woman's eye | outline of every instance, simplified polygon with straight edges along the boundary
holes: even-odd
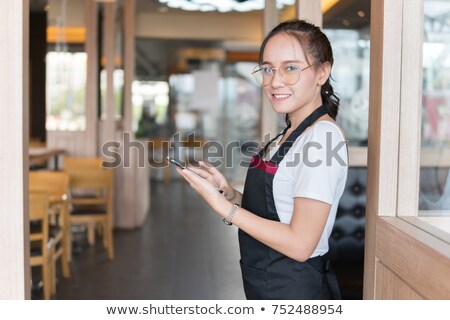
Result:
[[[264,73],[265,74],[271,74],[272,72],[272,68],[270,67],[263,67],[262,70]]]
[[[297,72],[299,69],[299,67],[294,65],[289,65],[285,67],[285,71],[288,72]]]

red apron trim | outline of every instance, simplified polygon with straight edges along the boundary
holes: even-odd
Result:
[[[250,167],[254,167],[256,168],[272,175],[275,175],[277,171],[278,167],[277,165],[269,161],[265,161],[261,159],[258,155],[254,155],[250,164]]]

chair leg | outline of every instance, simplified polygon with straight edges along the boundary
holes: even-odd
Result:
[[[63,242],[64,250],[66,257],[69,262],[71,261],[72,253],[72,245],[71,241],[72,241],[71,227],[69,209],[67,203],[64,208],[63,230]]]
[[[104,235],[104,223],[96,223],[95,226],[95,230],[97,235],[102,236]]]
[[[89,245],[93,246],[95,243],[95,224],[93,223],[87,225],[87,233],[88,241]]]
[[[52,276],[53,276],[52,265],[53,264],[51,260],[53,259],[51,255],[48,259],[50,261],[44,261],[43,265],[42,266],[42,273],[43,285],[44,299],[46,300],[50,300],[53,289]]]
[[[108,247],[108,256],[110,260],[113,260],[114,258],[114,253],[113,236],[113,232],[111,223],[109,221],[105,223],[106,228],[105,233],[107,235]]]
[[[62,273],[64,278],[70,278],[71,274],[69,261],[67,255],[66,248],[63,248],[63,251],[61,257],[61,261]],[[61,245],[63,245],[62,243]]]
[[[72,238],[70,226],[64,230],[64,235],[63,242],[65,257],[68,262],[71,262],[72,250]]]
[[[108,226],[109,225],[105,222],[102,223],[103,233],[103,246],[104,248],[108,248],[108,242],[109,244],[108,236],[109,238],[107,230]]]

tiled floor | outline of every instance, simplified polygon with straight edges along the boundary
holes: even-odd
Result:
[[[242,284],[239,262],[239,252],[236,227],[225,227],[220,219],[195,193],[187,184],[179,181],[173,181],[168,184],[151,180],[151,209],[145,223],[141,228],[134,230],[115,230],[114,235],[116,259],[110,262],[99,240],[94,247],[88,247],[84,234],[75,234],[76,244],[71,265],[73,276],[69,279],[63,279],[59,271],[57,293],[52,299],[146,299],[151,300],[168,299],[245,299]],[[359,280],[353,285],[354,279],[362,279],[362,265],[344,262],[335,266],[344,299],[362,299],[362,286]],[[32,299],[42,299],[42,291],[35,287],[32,295]],[[33,270],[33,279],[39,278],[39,270]],[[350,277],[351,282],[346,280],[348,274],[355,275]]]
[[[56,299],[244,299],[239,262],[239,253],[236,227],[226,227],[220,219],[191,189],[187,184],[176,181],[170,182],[166,188],[162,182],[152,182],[151,193],[151,210],[145,223],[142,228],[130,231],[116,230],[114,234],[116,259],[108,262],[106,251],[102,249],[100,240],[93,248],[81,241],[72,262],[72,277],[68,279],[59,278]]]

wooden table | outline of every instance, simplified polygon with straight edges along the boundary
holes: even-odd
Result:
[[[53,158],[54,160],[55,170],[58,170],[58,159],[59,155],[65,154],[67,152],[63,149],[43,148],[29,148],[29,165],[32,166],[36,165],[40,165],[52,159]]]

